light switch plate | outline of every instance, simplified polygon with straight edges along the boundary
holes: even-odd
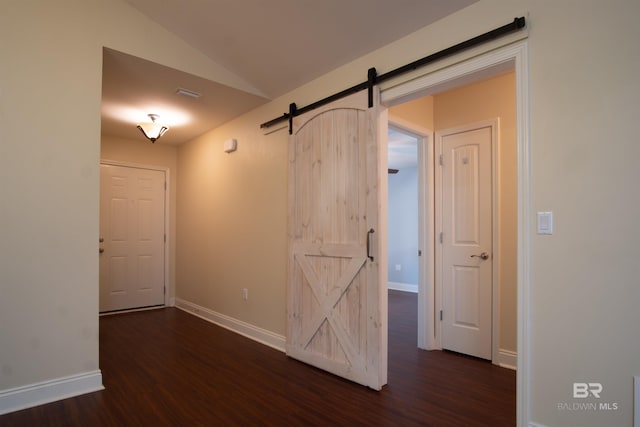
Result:
[[[553,212],[537,212],[537,234],[544,235],[553,235]]]

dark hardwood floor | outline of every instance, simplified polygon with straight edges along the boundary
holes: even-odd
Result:
[[[515,372],[469,357],[447,352],[417,350],[416,345],[416,295],[390,290],[389,299],[389,364],[388,385],[378,392],[351,383],[288,358],[282,353],[173,308],[109,316],[100,319],[100,364],[106,390],[0,416],[0,426],[492,426],[515,426],[516,388]]]

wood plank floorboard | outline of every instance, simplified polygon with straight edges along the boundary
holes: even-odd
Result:
[[[512,426],[516,424],[516,372],[477,359],[449,352],[417,350],[416,345],[417,328],[416,321],[417,299],[415,294],[389,291],[389,363],[388,384],[380,393],[349,382],[288,358],[282,353],[174,308],[107,316],[100,319],[100,365],[106,390],[88,394],[0,416],[0,426],[334,426]]]

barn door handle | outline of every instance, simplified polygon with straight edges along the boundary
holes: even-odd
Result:
[[[372,227],[367,233],[366,247],[367,255],[370,261],[374,262],[374,257],[371,253],[371,237],[374,232],[375,234],[375,230]]]

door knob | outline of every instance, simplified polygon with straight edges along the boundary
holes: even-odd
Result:
[[[99,248],[99,253],[103,253],[104,252],[104,248]]]
[[[487,252],[483,252],[479,255],[475,255],[475,254],[470,256],[471,258],[476,257],[477,257],[483,260],[487,260],[489,257],[488,253]]]

